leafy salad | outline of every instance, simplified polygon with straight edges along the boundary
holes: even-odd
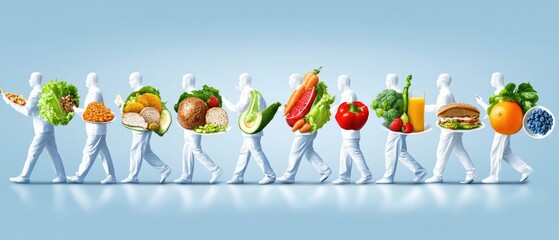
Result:
[[[41,95],[38,104],[39,114],[48,122],[55,126],[62,125],[66,125],[71,121],[74,116],[74,113],[72,107],[79,105],[79,98],[78,91],[76,87],[64,81],[51,80],[50,82],[43,86]]]

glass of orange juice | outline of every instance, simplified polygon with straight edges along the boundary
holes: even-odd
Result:
[[[408,114],[410,121],[413,126],[413,132],[420,132],[424,131],[424,120],[425,98],[425,92],[408,92]]]

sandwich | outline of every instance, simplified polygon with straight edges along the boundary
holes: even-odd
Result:
[[[438,123],[440,127],[448,129],[457,130],[468,130],[478,128],[482,125],[481,121],[479,120],[480,112],[477,108],[469,104],[463,103],[452,103],[444,106],[439,109],[437,113],[437,116],[439,119]]]

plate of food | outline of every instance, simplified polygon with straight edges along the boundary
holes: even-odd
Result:
[[[424,130],[420,132],[412,132],[408,133],[403,131],[394,131],[384,125],[384,123],[381,123],[381,127],[385,130],[389,132],[395,133],[401,135],[419,135],[432,131],[432,127],[428,124],[425,124],[424,126]]]
[[[90,124],[95,124],[102,125],[109,124],[113,122],[115,117],[114,113],[112,113],[110,109],[105,107],[104,103],[100,102],[91,102],[86,108],[83,114],[82,115],[82,120]]]
[[[9,100],[15,104],[21,106],[25,106],[26,104],[26,99],[21,95],[10,92],[3,92],[1,88],[0,90],[0,93],[4,94],[8,100]]]
[[[475,107],[469,104],[465,103],[451,103],[441,107],[437,112],[437,116],[439,119],[436,125],[441,129],[453,132],[459,132],[461,133],[477,131],[483,129],[485,126],[479,118],[480,116],[480,111]]]
[[[523,128],[527,135],[535,139],[542,139],[548,136],[553,132],[555,124],[555,119],[553,113],[548,109],[542,106],[536,106],[529,109],[525,114],[523,120]]]
[[[228,114],[222,107],[222,99],[218,90],[205,84],[202,89],[182,93],[174,107],[177,114],[178,125],[187,131],[199,135],[217,135],[225,133],[230,130]]]
[[[127,128],[134,131],[143,132],[154,131],[158,136],[163,136],[169,129],[172,121],[170,113],[166,107],[165,102],[162,101],[158,90],[150,86],[145,86],[139,90],[131,93],[127,98],[123,108],[122,125]],[[117,96],[117,100],[121,97]]]

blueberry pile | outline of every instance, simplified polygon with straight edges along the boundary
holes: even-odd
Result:
[[[546,111],[541,109],[537,109],[537,110],[532,111],[527,120],[528,128],[532,133],[544,135],[550,130],[554,120],[552,116]]]

